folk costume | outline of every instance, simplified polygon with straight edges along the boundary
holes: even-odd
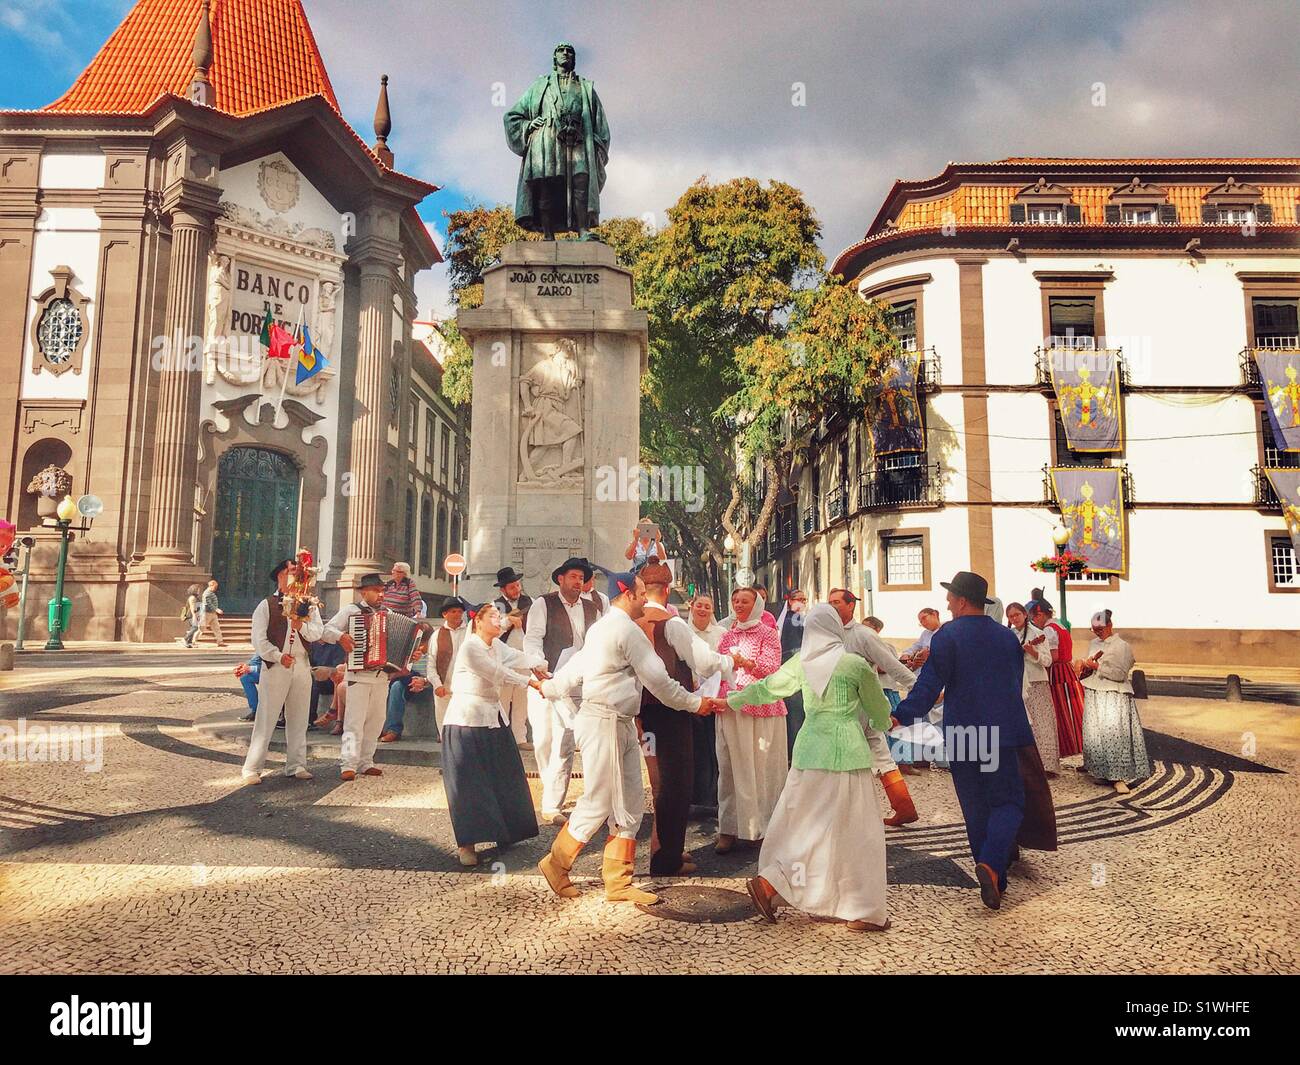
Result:
[[[928,657],[911,692],[900,702],[893,715],[904,724],[928,714],[942,690],[945,694],[944,727],[953,782],[964,819],[985,906],[997,909],[1006,886],[1006,872],[1018,841],[1023,846],[1047,845],[1048,825],[1026,836],[1020,833],[1026,817],[1026,786],[1021,766],[1038,767],[1034,780],[1034,820],[1046,816],[1041,800],[1045,793],[1050,811],[1050,798],[1022,697],[1024,657],[1017,638],[988,615],[957,616],[933,633]],[[987,582],[976,574],[960,571],[952,581],[940,583],[971,603],[987,605]],[[1050,850],[1055,848],[1055,813],[1050,814]]]
[[[527,616],[533,601],[531,597],[521,591],[518,599],[510,600],[503,592],[492,601],[509,627],[498,639],[512,649],[522,653]],[[523,684],[504,682],[501,689],[502,708],[510,725],[516,745],[524,743],[527,738],[528,710],[528,687],[526,679]],[[511,567],[504,567],[497,572],[495,586],[499,589],[522,579],[523,575],[517,572]]]
[[[803,636],[805,619],[804,614],[791,608],[791,598],[795,593],[787,595],[781,612],[775,622],[780,642],[782,663],[799,653]],[[788,753],[792,754],[795,741],[804,718],[801,692],[795,692],[790,697],[783,700],[787,710],[786,721]]]
[[[254,649],[263,662],[258,683],[258,710],[242,774],[245,780],[259,779],[279,715],[284,711],[286,755],[285,775],[308,780],[311,776],[307,769],[306,736],[312,687],[310,643],[322,637],[323,627],[318,610],[313,606],[299,629],[295,630],[284,613],[281,593],[277,591],[257,604],[251,619],[251,636]],[[279,575],[292,561],[286,560],[278,564],[270,577],[277,582]],[[281,661],[285,654],[292,656],[292,666],[286,667]]]
[[[575,743],[572,717],[582,696],[576,696],[572,702],[553,702],[531,688],[527,691],[529,724],[532,730],[535,758],[542,785],[541,812],[544,820],[555,822],[562,818],[561,810],[567,797],[574,759]],[[557,590],[533,600],[528,613],[524,632],[523,651],[531,659],[544,658],[547,671],[554,674],[562,663],[583,647],[586,633],[601,615],[599,603],[581,597],[569,604]],[[569,558],[552,572],[552,581],[558,584],[559,575],[570,569],[582,569],[589,580],[593,571],[585,558]]]
[[[759,877],[748,886],[758,909],[768,917],[775,897],[804,912],[881,929],[887,924],[885,835],[873,784],[874,751],[864,732],[867,727],[878,732],[889,725],[889,706],[872,665],[845,647],[845,630],[833,606],[818,604],[807,612],[801,651],[774,673],[727,697],[732,711],[786,697],[801,688],[807,717],[795,744],[793,763],[765,834],[759,860]]]
[[[694,775],[692,805],[716,811],[718,790],[718,768],[716,746],[716,715],[692,715],[693,755]],[[692,634],[703,640],[710,650],[717,651],[726,629],[714,619],[706,628],[700,629],[695,625],[693,616],[689,615],[687,623]],[[697,674],[693,676],[693,689],[697,690],[710,677]]]
[[[651,774],[654,803],[654,829],[658,847],[652,849],[650,873],[662,876],[683,875],[685,840],[693,787],[694,766],[693,719],[660,702],[651,690],[642,690],[640,715],[647,762],[653,757],[657,772]],[[647,600],[639,623],[670,676],[689,692],[695,689],[694,676],[721,673],[724,680],[734,677],[732,658],[718,654],[692,634],[690,626],[680,618],[671,616],[666,607]],[[639,572],[647,583],[660,576],[665,584],[672,578],[666,566],[652,564]]]
[[[431,659],[428,680],[435,693],[435,717],[438,733],[440,738],[451,696],[454,690],[450,682],[457,656],[470,628],[463,612],[460,625],[453,628],[445,618],[446,612],[458,608],[466,612],[470,604],[456,595],[445,600],[440,609],[444,616],[444,624],[435,631],[430,650]],[[438,697],[437,690],[441,686],[448,693]]]
[[[501,692],[506,685],[526,687],[531,676],[530,667],[542,664],[496,638],[489,644],[471,631],[458,653],[450,677],[451,694],[443,725],[442,776],[457,845],[462,848],[485,842],[504,846],[537,836],[539,829],[522,761],[505,715]]]
[[[778,698],[747,705],[739,713],[721,715],[716,722],[719,772],[718,797],[718,835],[748,840],[762,840],[785,781],[789,766],[785,703]],[[763,623],[757,601],[748,620],[735,622],[719,642],[719,652],[724,655],[734,651],[753,662],[753,669],[737,668],[733,681],[723,681],[721,695],[741,689],[774,673],[780,666],[780,640],[775,627]]]
[[[583,845],[607,822],[610,831],[603,857],[603,873],[607,901],[653,904],[658,897],[632,887],[637,833],[644,813],[644,789],[641,776],[642,752],[635,725],[643,686],[665,707],[675,711],[699,712],[704,702],[671,676],[643,631],[626,611],[615,605],[586,631],[583,649],[541,687],[544,698],[555,700],[582,690],[582,701],[573,725],[576,740],[583,753],[584,790],[569,819],[539,867],[553,891],[565,898],[579,894],[567,876]],[[609,594],[612,601],[634,586],[636,578],[632,573],[611,574]]]
[[[885,731],[868,724],[866,734],[872,753],[874,771],[879,778],[891,806],[892,815],[883,822],[893,828],[916,822],[918,815],[905,780],[892,755]],[[915,676],[899,659],[896,653],[871,628],[852,620],[844,629],[844,643],[847,650],[861,657],[873,666],[878,675],[883,673],[893,687],[906,694],[915,685]]]
[[[1105,638],[1096,637],[1090,642],[1088,658],[1101,655],[1096,669],[1081,678],[1085,696],[1083,735],[1084,770],[1096,779],[1109,782],[1124,782],[1148,778],[1152,770],[1144,733],[1134,697],[1131,676],[1135,661],[1131,647],[1117,635],[1113,633]]]
[[[387,714],[390,677],[383,669],[377,668],[369,670],[346,668],[345,677],[348,690],[344,710],[340,766],[345,779],[352,780],[357,775],[381,775],[374,763],[374,754]],[[337,643],[342,636],[350,633],[351,619],[355,616],[387,612],[382,602],[374,608],[362,602],[347,604],[324,626],[322,638],[327,643]],[[379,574],[366,574],[358,582],[358,589],[385,586]]]
[[[1056,717],[1059,757],[1066,758],[1082,753],[1082,724],[1084,709],[1084,692],[1073,666],[1073,643],[1070,631],[1054,621],[1049,621],[1043,629],[1052,659],[1048,672],[1051,696]],[[1026,610],[1031,617],[1040,604],[1050,612],[1050,606],[1040,599],[1026,604]]]
[[[1024,674],[1022,694],[1043,767],[1048,772],[1059,772],[1060,768],[1056,715],[1052,699],[1048,670],[1053,662],[1047,635],[1027,620],[1022,628],[1014,629],[1023,650],[1029,648],[1024,658]],[[1041,636],[1044,642],[1034,644]]]

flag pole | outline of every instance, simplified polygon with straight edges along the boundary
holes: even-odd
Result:
[[[287,390],[287,386],[290,370],[290,364],[293,360],[291,358],[286,360],[284,377],[277,404],[276,420],[277,422],[282,411],[284,398]],[[295,328],[294,338],[301,343],[301,331],[304,309],[300,303],[300,310],[298,322]]]

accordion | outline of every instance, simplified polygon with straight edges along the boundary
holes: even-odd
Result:
[[[388,611],[360,612],[349,619],[349,634],[355,643],[346,667],[352,671],[367,671],[382,670],[389,673],[401,673],[408,670],[424,649],[434,629],[433,623],[424,619],[415,619]]]

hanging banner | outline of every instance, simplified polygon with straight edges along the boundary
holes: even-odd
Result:
[[[1122,409],[1120,398],[1118,352],[1114,350],[1081,350],[1060,348],[1049,351],[1051,380],[1058,399],[1058,407],[1070,450],[1081,452],[1113,452],[1123,448]]]
[[[1052,485],[1061,511],[1063,523],[1070,529],[1069,550],[1087,558],[1087,568],[1091,571],[1104,573],[1124,573],[1126,561],[1122,485],[1122,469],[1117,467],[1056,467],[1051,469]]]
[[[904,452],[920,452],[925,450],[925,434],[919,405],[918,384],[922,354],[918,352],[903,352],[884,369],[877,394],[877,409],[871,424],[871,434],[874,453],[878,457]]]
[[[1283,449],[1289,451],[1300,451],[1300,383],[1297,379],[1300,354],[1293,350],[1279,350],[1256,348],[1254,353],[1275,437]]]
[[[1269,468],[1264,471],[1281,503],[1284,521],[1296,552],[1300,555],[1300,468]]]

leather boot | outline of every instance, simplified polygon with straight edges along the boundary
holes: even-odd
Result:
[[[613,902],[630,902],[650,905],[659,901],[657,896],[632,886],[636,846],[636,840],[610,836],[603,853],[602,872],[605,884],[606,900]]]
[[[566,824],[559,832],[549,853],[538,863],[538,867],[552,890],[562,898],[573,898],[579,896],[579,891],[571,882],[568,875],[584,844],[571,835]]]
[[[906,784],[900,771],[896,769],[881,775],[881,782],[884,787],[887,797],[894,812],[892,816],[884,819],[884,824],[893,827],[909,824],[918,820],[918,815]]]

